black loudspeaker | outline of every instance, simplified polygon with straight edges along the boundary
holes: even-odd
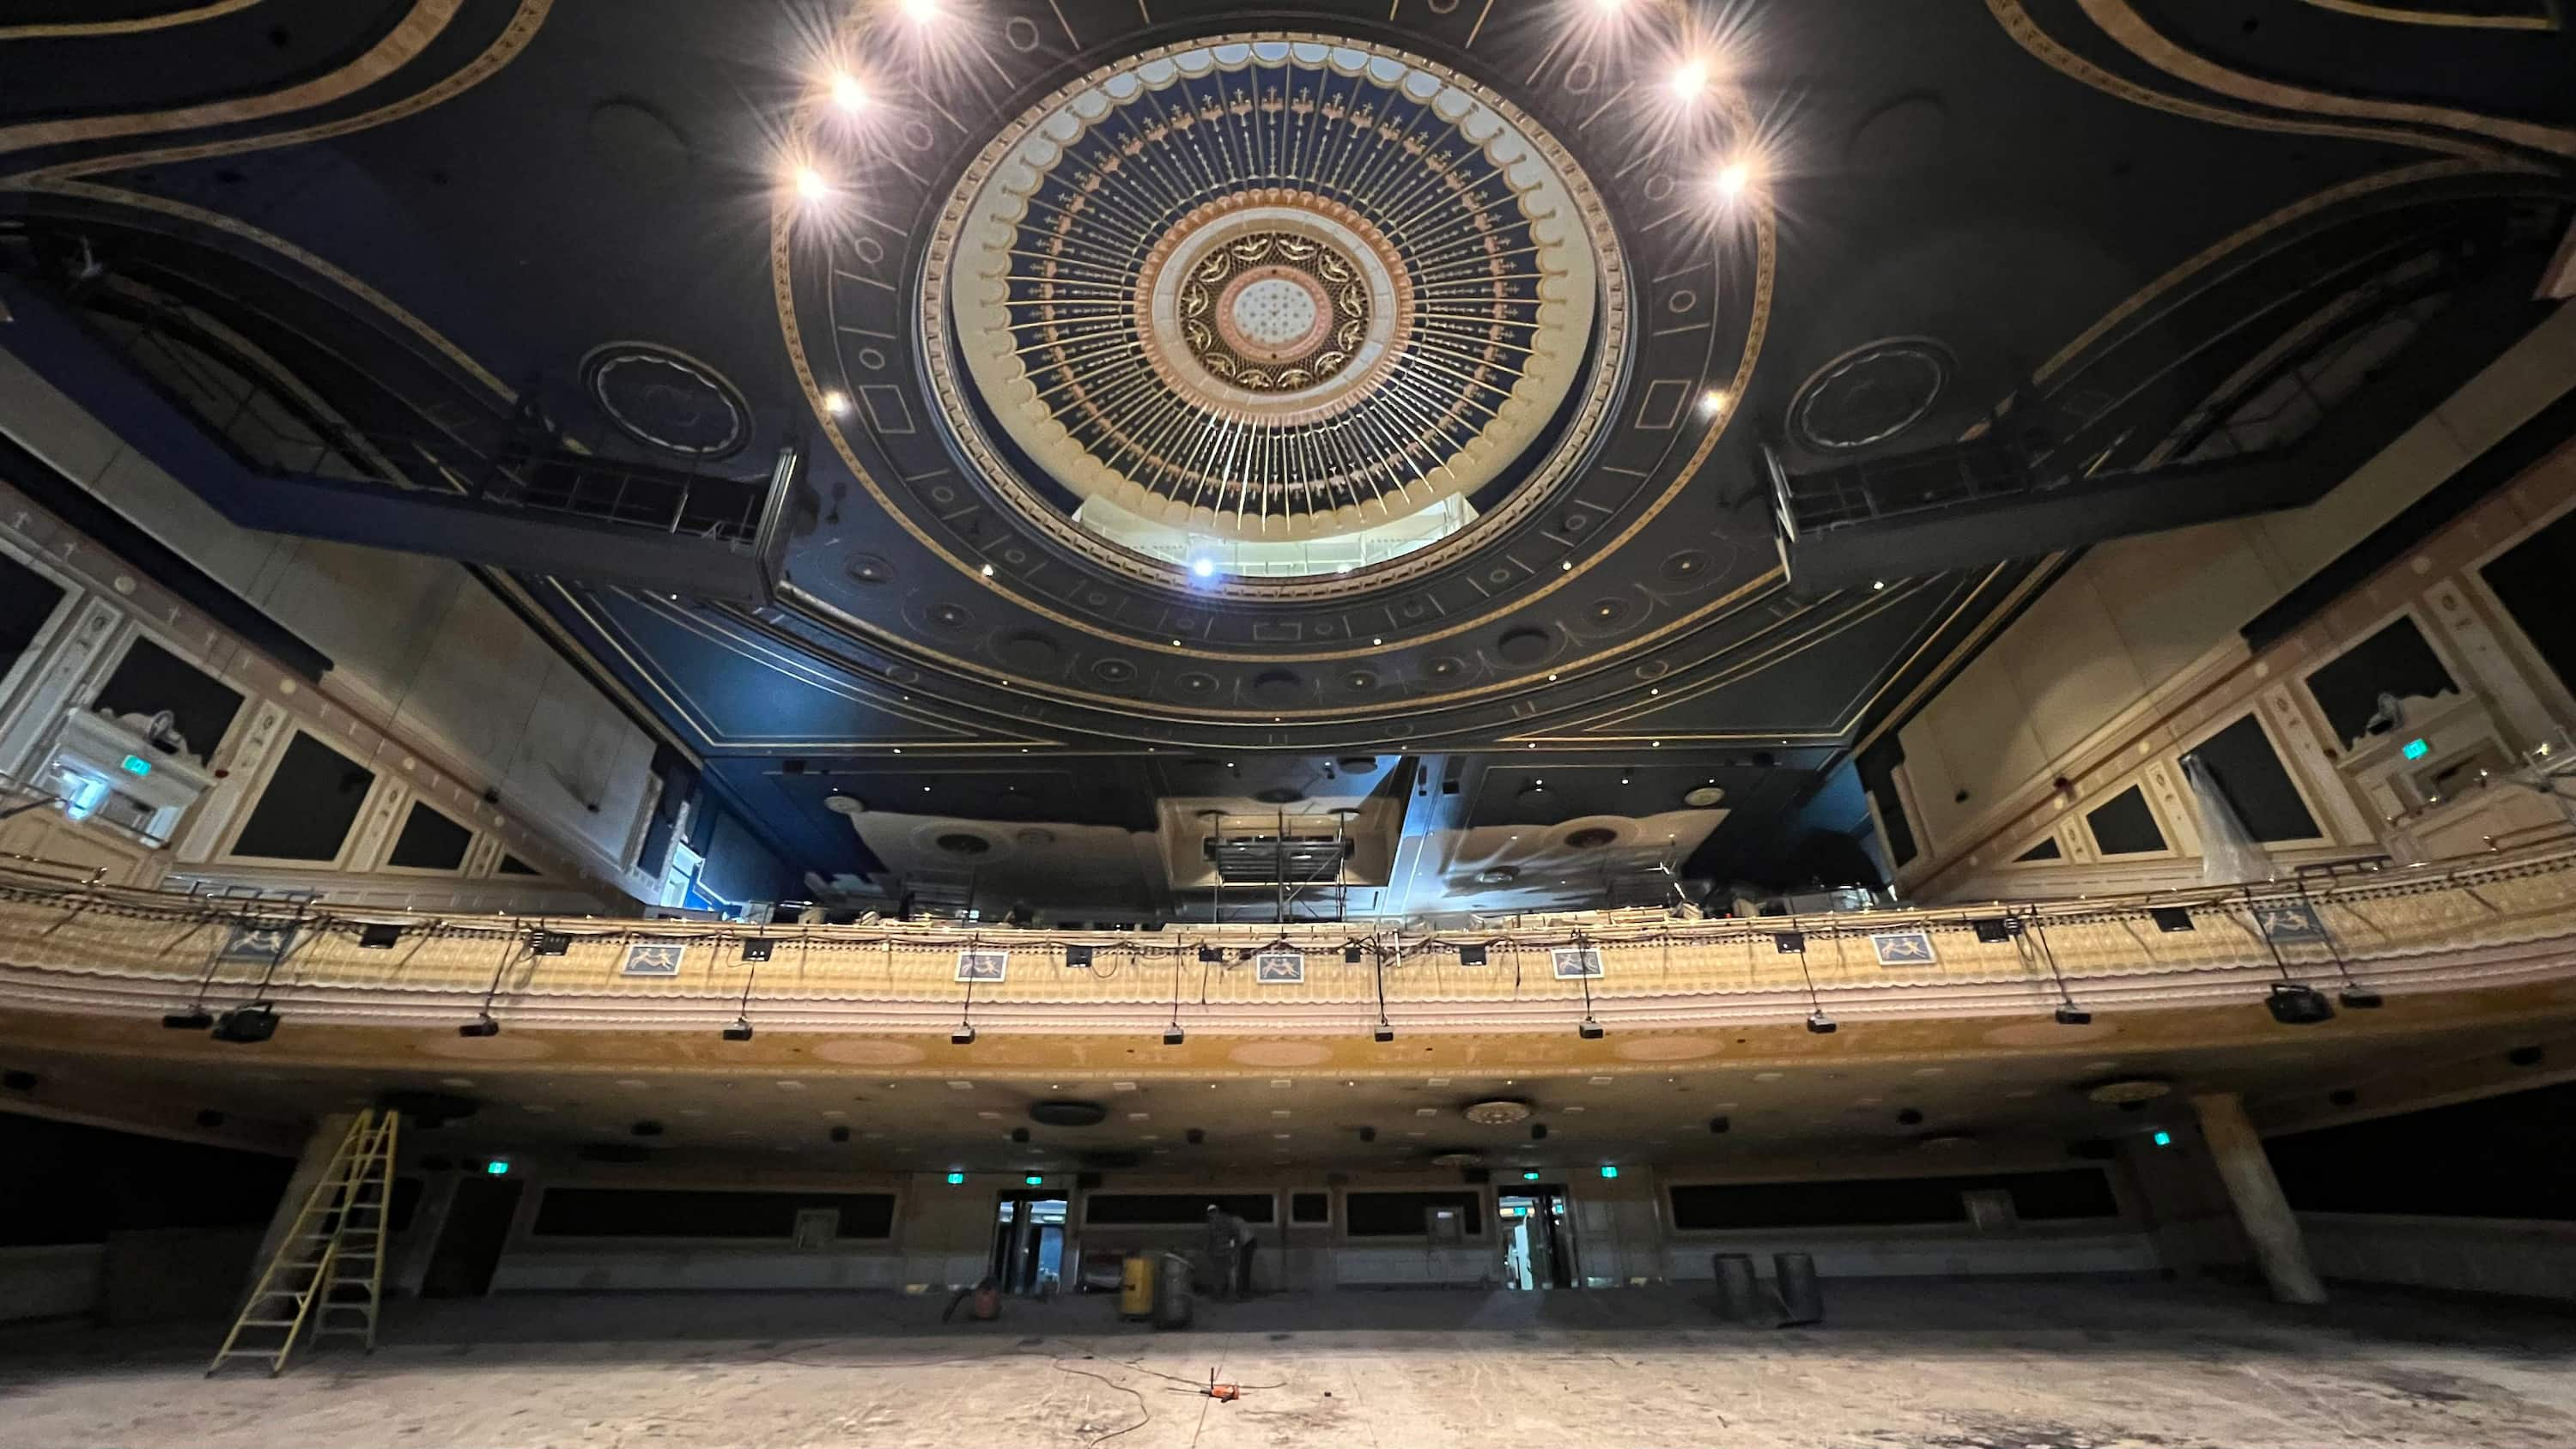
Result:
[[[1364,958],[1363,948],[1356,946],[1344,947],[1343,956],[1344,963],[1351,965],[1361,964]]]
[[[745,962],[758,963],[771,961],[775,942],[770,938],[756,938],[747,938],[742,941],[740,959]]]
[[[538,932],[534,938],[534,954],[541,957],[559,957],[568,954],[570,939],[568,934],[559,932]]]
[[[1578,1037],[1585,1040],[1598,1040],[1604,1036],[1604,1028],[1595,1020],[1588,1018],[1578,1024]]]
[[[214,1040],[247,1044],[265,1042],[273,1038],[280,1019],[272,1009],[263,1005],[252,1005],[234,1009],[223,1014],[217,1021],[211,1033]]]
[[[361,927],[358,944],[362,949],[390,949],[397,943],[402,933],[402,927],[394,924],[366,924]]]
[[[2021,934],[2021,922],[2012,918],[1988,918],[1975,920],[1972,924],[1978,942],[1992,944],[2006,942]]]
[[[1068,968],[1089,968],[1094,964],[1095,948],[1089,945],[1074,945],[1066,947],[1065,964]]]
[[[460,1037],[474,1039],[495,1037],[500,1034],[501,1028],[499,1022],[485,1015],[474,1021],[460,1025],[457,1030]]]
[[[2336,1010],[2324,995],[2303,984],[2283,982],[2272,985],[2265,1004],[2275,1020],[2283,1025],[2305,1025],[2322,1023],[2333,1018]]]
[[[214,1023],[213,1015],[199,1007],[186,1012],[165,1014],[162,1018],[162,1026],[169,1029],[202,1030],[210,1028]]]
[[[2195,930],[2195,925],[2188,910],[2181,907],[2151,907],[2149,914],[2161,932],[2168,933],[2189,932]]]
[[[1163,1044],[1167,1046],[1175,1046],[1183,1044],[1185,1040],[1185,1032],[1177,1025],[1173,1025],[1164,1032],[1161,1039]]]
[[[20,1070],[10,1070],[0,1076],[0,1086],[12,1091],[23,1092],[31,1092],[39,1085],[40,1079],[36,1074]]]
[[[1813,1034],[1832,1034],[1838,1030],[1838,1024],[1825,1015],[1820,1009],[1810,1014],[1806,1022],[1806,1029]]]
[[[1488,964],[1488,945],[1479,943],[1459,946],[1458,951],[1459,963],[1463,966],[1482,966]]]
[[[1395,1038],[1395,1033],[1391,1026],[1382,1024],[1373,1029],[1372,1036],[1373,1041],[1380,1043],[1392,1042]]]
[[[1488,1183],[1491,1178],[1490,1169],[1482,1167],[1469,1167],[1461,1170],[1461,1180],[1466,1185],[1480,1185]]]
[[[2092,1014],[2070,1003],[2060,1005],[2053,1013],[2054,1019],[2058,1024],[2072,1026],[2090,1025]]]
[[[1798,954],[1804,951],[1804,932],[1781,932],[1774,935],[1775,947],[1776,952],[1782,954]]]
[[[1225,958],[1222,949],[1214,946],[1201,945],[1197,952],[1198,959],[1201,963],[1210,964],[1222,963]]]
[[[754,1030],[747,1020],[738,1019],[737,1022],[723,1028],[721,1035],[724,1040],[734,1042],[748,1041],[754,1038]]]

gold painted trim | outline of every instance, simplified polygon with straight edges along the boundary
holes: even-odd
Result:
[[[2233,110],[2175,97],[2118,77],[2077,55],[2050,37],[2026,11],[2022,0],[1986,0],[1990,12],[2014,42],[2048,66],[2085,85],[2125,101],[2201,121],[2254,130],[2326,136],[2404,146],[2493,162],[2505,159],[2493,149],[2453,138],[2382,127],[2322,122],[2305,122]]]
[[[555,0],[519,0],[518,8],[498,36],[471,61],[430,86],[384,106],[344,118],[287,131],[86,159],[44,168],[13,178],[13,182],[39,182],[149,165],[173,163],[305,143],[349,134],[415,115],[450,100],[490,78],[516,58],[534,38],[548,16]]]
[[[262,0],[215,0],[183,10],[117,20],[81,21],[32,24],[0,28],[0,42],[28,39],[90,38],[142,33],[208,21],[249,8]]]
[[[318,78],[266,94],[167,110],[25,123],[0,129],[0,153],[32,148],[258,121],[336,101],[382,80],[417,58],[450,25],[464,0],[418,0],[411,12],[358,60]]]
[[[2440,27],[2550,32],[2559,29],[2557,22],[2547,15],[2487,15],[2459,12],[2419,10],[2405,7],[2369,3],[2365,0],[2301,0],[2305,4],[2358,17],[2393,23]]]
[[[2186,83],[2249,103],[2285,111],[2427,126],[2482,135],[2513,145],[2576,158],[2576,132],[2441,106],[2363,98],[2284,84],[2238,72],[2182,47],[2147,22],[2126,0],[2077,0],[2089,18],[2115,41],[2151,66]]]

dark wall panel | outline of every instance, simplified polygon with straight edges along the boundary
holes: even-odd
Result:
[[[241,694],[161,648],[148,638],[137,638],[104,684],[92,707],[118,714],[135,713],[150,715],[165,709],[174,711],[176,725],[192,752],[202,757],[211,755],[235,718],[243,701]]]
[[[461,869],[472,838],[472,832],[424,802],[414,801],[387,862],[396,867],[438,870]]]
[[[0,555],[0,673],[4,673],[21,657],[66,595],[66,589],[13,559]]]
[[[1276,1219],[1276,1198],[1270,1194],[1182,1193],[1093,1193],[1085,1199],[1084,1220],[1087,1224],[1109,1226],[1177,1226],[1204,1225],[1206,1210],[1213,1203],[1253,1224],[1268,1225]]]
[[[2167,843],[2141,790],[2134,785],[2087,814],[2087,821],[2101,855],[2110,856],[2157,852],[2166,849]]]
[[[2567,1150],[2568,1126],[2576,1120],[2576,1081],[2464,1103],[2269,1139],[2264,1143],[2291,1206],[2305,1211],[2576,1221],[2576,1155]]]
[[[2194,748],[2185,759],[2199,759],[2219,791],[2253,839],[2265,842],[2313,839],[2321,833],[2256,716],[2250,713]]]
[[[549,1188],[539,1206],[534,1232],[541,1236],[711,1238],[792,1241],[797,1213],[811,1209],[838,1209],[841,1218],[836,1236],[841,1239],[882,1239],[891,1237],[895,1197],[884,1193],[806,1193],[755,1191]]]
[[[0,1247],[103,1242],[110,1232],[141,1229],[257,1227],[265,1224],[278,1205],[294,1164],[286,1158],[0,1112]]]
[[[1920,1226],[1968,1222],[1964,1193],[1999,1189],[2010,1193],[2017,1217],[2034,1222],[2118,1217],[2120,1206],[2104,1172],[2094,1167],[2045,1172],[1888,1179],[1859,1179],[1801,1182],[1681,1185],[1670,1188],[1674,1227],[1684,1231],[1786,1228]]]
[[[2571,588],[2576,588],[2576,511],[2571,511],[2511,548],[2482,568],[2482,576],[2564,687],[2576,692],[2576,610],[2568,607]]]
[[[2410,616],[2400,618],[2312,673],[2306,685],[2327,719],[2338,745],[2347,745],[2363,736],[2379,707],[2379,695],[2436,697],[2458,688]]]
[[[326,862],[336,857],[374,781],[372,772],[300,730],[292,739],[232,850],[236,856]]]
[[[1397,1192],[1353,1191],[1344,1195],[1346,1237],[1424,1237],[1428,1211],[1448,1208],[1459,1212],[1466,1236],[1480,1236],[1484,1230],[1482,1195],[1471,1191]]]

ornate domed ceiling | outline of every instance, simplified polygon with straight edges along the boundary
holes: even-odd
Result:
[[[2203,403],[2253,388],[2363,279],[2431,246],[2512,255],[2563,227],[2576,105],[2555,23],[2482,30],[2283,0],[2151,20],[2127,0],[1990,0],[1981,8],[1838,0],[1763,7],[1637,0],[861,0],[750,9],[680,0],[264,0],[226,13],[131,4],[114,31],[1,32],[0,157],[9,214],[51,250],[214,315],[366,426],[448,434],[511,419],[589,451],[762,493],[785,448],[795,454],[757,604],[605,581],[586,557],[494,580],[803,859],[856,849],[826,801],[833,761],[893,771],[971,760],[1017,819],[1082,822],[1102,780],[1157,783],[1047,758],[1404,755],[1581,763],[1623,783],[1673,751],[1726,796],[1736,854],[1752,858],[1812,778],[1951,671],[2052,574],[2054,558],[1901,569],[1838,588],[1788,578],[1773,517],[1774,469],[1870,463],[1992,430],[2166,457]]]

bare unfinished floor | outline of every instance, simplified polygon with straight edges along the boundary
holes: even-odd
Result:
[[[882,1445],[887,1446],[1514,1446],[1675,1445],[2107,1449],[2111,1446],[2576,1446],[2576,1318],[2540,1310],[2347,1290],[2326,1310],[2279,1309],[2248,1290],[2208,1283],[1829,1281],[1827,1325],[1792,1331],[1722,1327],[1690,1288],[1539,1294],[1357,1292],[1204,1305],[1194,1330],[1162,1334],[1118,1324],[1106,1298],[1009,1304],[999,1324],[940,1324],[941,1300],[837,1295],[579,1295],[398,1306],[373,1357],[338,1349],[302,1360],[273,1382],[251,1367],[201,1379],[210,1331],[22,1328],[0,1335],[0,1446]],[[1219,1404],[1196,1392],[1211,1374],[1247,1386],[1240,1403]]]

